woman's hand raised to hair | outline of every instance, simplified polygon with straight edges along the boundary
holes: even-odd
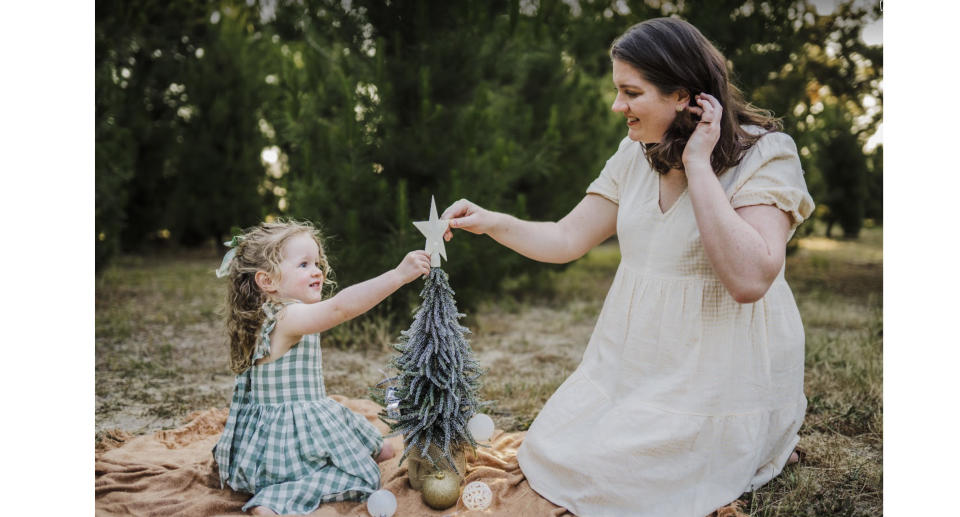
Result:
[[[682,155],[682,160],[686,168],[692,163],[706,163],[710,168],[711,155],[719,139],[721,132],[721,120],[723,112],[723,108],[717,99],[711,95],[702,92],[695,97],[698,106],[687,106],[689,112],[701,118],[687,142]]]
[[[493,226],[494,212],[489,211],[465,199],[460,199],[444,210],[440,218],[445,219],[450,221],[449,227],[443,236],[446,241],[450,241],[453,235],[451,229],[456,228],[462,229],[475,234],[482,234],[489,233]]]

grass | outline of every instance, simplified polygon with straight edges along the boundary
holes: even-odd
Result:
[[[882,227],[866,228],[857,241],[809,237],[800,240],[797,251],[787,259],[787,278],[794,290],[806,332],[806,389],[808,409],[799,444],[807,452],[802,464],[790,467],[760,490],[743,496],[744,510],[753,516],[862,516],[882,514],[883,406]],[[124,257],[101,274],[96,280],[96,441],[109,440],[116,428],[134,434],[178,426],[184,416],[196,409],[228,406],[232,386],[221,314],[225,285],[211,274],[219,259],[213,252],[147,257]],[[605,243],[563,272],[548,271],[539,277],[510,279],[505,296],[482,304],[462,321],[474,332],[470,342],[482,366],[487,369],[482,396],[496,402],[490,411],[499,428],[509,431],[526,430],[547,399],[579,363],[619,261],[617,245]],[[409,322],[362,317],[324,338],[327,391],[352,397],[365,397],[393,353],[389,345]]]
[[[807,453],[804,463],[796,468],[788,468],[784,474],[747,498],[750,515],[821,515],[854,516],[882,515],[883,389],[882,250],[882,228],[869,228],[856,241],[814,237],[801,240],[798,251],[787,261],[787,277],[794,290],[806,331],[805,389],[808,400],[807,416],[800,432],[800,445]]]

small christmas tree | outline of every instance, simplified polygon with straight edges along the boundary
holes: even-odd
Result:
[[[396,382],[397,405],[394,419],[385,411],[381,413],[394,432],[404,435],[406,447],[400,461],[414,448],[425,458],[429,458],[435,467],[463,474],[457,467],[452,450],[468,444],[474,448],[478,444],[467,430],[467,423],[482,404],[478,401],[479,379],[482,373],[465,336],[470,330],[458,323],[463,314],[458,313],[453,291],[448,282],[448,276],[440,267],[434,267],[420,295],[423,300],[409,329],[401,332],[400,343],[393,346],[400,354],[390,362],[399,372]],[[441,454],[438,458],[429,453],[430,445],[435,443]]]
[[[447,229],[446,221],[437,219],[435,204],[432,199],[430,221],[414,223],[427,237],[427,250],[431,252],[433,266],[420,295],[422,302],[409,329],[401,332],[400,342],[393,347],[401,353],[390,362],[400,373],[389,381],[393,385],[385,387],[375,399],[387,407],[380,414],[381,419],[390,425],[392,434],[402,434],[406,443],[400,462],[412,453],[428,460],[435,469],[452,471],[461,477],[465,474],[454,457],[467,446],[476,447],[477,443],[468,430],[468,421],[485,403],[478,401],[479,379],[482,374],[466,337],[471,331],[458,322],[465,315],[458,312],[448,275],[440,267],[440,256],[446,257],[441,234]],[[410,476],[415,488],[419,488],[419,476]]]

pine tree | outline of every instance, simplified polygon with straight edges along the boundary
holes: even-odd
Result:
[[[448,282],[448,275],[440,267],[433,267],[420,294],[422,302],[409,329],[401,332],[400,342],[393,346],[400,354],[392,359],[390,364],[400,372],[396,380],[396,409],[388,407],[379,416],[391,426],[392,433],[404,435],[406,446],[400,461],[416,450],[425,458],[429,458],[434,467],[460,473],[455,463],[453,451],[467,444],[476,448],[477,443],[467,430],[467,422],[485,403],[478,400],[479,379],[482,373],[465,336],[470,330],[458,323],[463,314],[458,313],[453,291]],[[439,448],[441,457],[435,457],[428,452],[432,444]]]

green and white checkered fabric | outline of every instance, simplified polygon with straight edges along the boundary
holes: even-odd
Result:
[[[380,486],[380,470],[372,456],[381,449],[383,437],[371,423],[326,396],[322,373],[322,359],[319,334],[306,336],[281,358],[271,363],[254,366],[237,376],[229,415],[224,431],[213,452],[220,471],[221,486],[227,485],[239,492],[252,493],[253,497],[242,507],[244,511],[256,506],[265,506],[280,514],[309,514],[324,502],[364,499]],[[266,318],[253,360],[269,354],[269,335],[276,323],[276,313],[283,308],[265,303]]]

